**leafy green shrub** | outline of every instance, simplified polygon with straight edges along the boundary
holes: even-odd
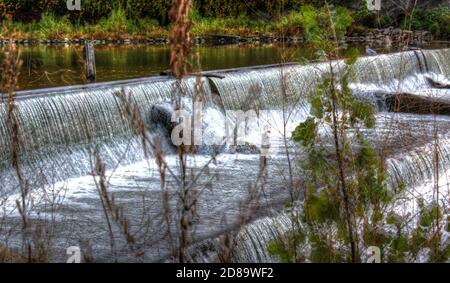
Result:
[[[66,37],[70,35],[73,31],[73,27],[69,20],[67,15],[61,18],[56,18],[53,14],[49,13],[45,13],[40,20],[37,25],[39,29],[38,33],[40,38],[51,39],[58,39]]]
[[[359,262],[365,259],[364,249],[373,246],[380,247],[381,261],[393,262],[416,261],[419,255],[425,255],[430,262],[448,262],[450,246],[442,241],[440,225],[444,220],[443,213],[445,208],[434,202],[427,204],[423,201],[418,201],[419,212],[413,220],[405,218],[398,214],[397,204],[404,203],[405,186],[401,184],[397,187],[389,187],[385,163],[386,157],[380,152],[365,138],[364,131],[375,126],[375,110],[371,104],[359,100],[353,95],[349,85],[354,78],[354,65],[357,59],[357,51],[352,52],[343,65],[336,66],[330,61],[339,57],[339,49],[345,32],[352,22],[346,11],[329,6],[318,11],[307,5],[302,10],[304,27],[307,38],[319,52],[321,58],[329,61],[328,70],[322,74],[319,83],[308,95],[310,116],[296,128],[292,136],[294,141],[298,142],[305,156],[300,161],[305,184],[301,189],[304,194],[301,201],[288,203],[286,211],[290,217],[293,228],[283,235],[268,244],[268,251],[282,262]],[[411,224],[417,220],[417,225]]]
[[[321,1],[307,0],[287,0],[281,1],[277,0],[273,1],[249,0],[245,1],[237,0],[194,0],[194,2],[203,16],[210,18],[214,17],[219,18],[237,17],[242,15],[259,20],[277,20],[283,15],[284,11],[298,10],[303,4],[316,3]]]
[[[271,31],[272,26],[262,21],[253,20],[248,17],[244,15],[242,15],[236,18],[207,18],[195,17],[194,24],[192,29],[192,33],[197,36],[212,35],[212,34],[219,35],[242,35],[246,36],[251,35],[266,34]]]
[[[388,27],[394,25],[394,22],[392,18],[386,15],[384,15],[380,17],[379,22],[381,27],[383,28]]]
[[[366,27],[373,28],[377,27],[377,18],[375,13],[368,10],[366,5],[360,5],[360,8],[354,15],[355,22],[360,25],[362,25]]]
[[[450,7],[441,7],[441,8],[429,10],[421,9],[416,9],[412,15],[412,17],[408,17],[401,23],[402,27],[407,28],[411,27],[412,30],[426,30],[431,32],[435,36],[444,38],[450,36]]]
[[[353,22],[353,18],[349,10],[341,6],[336,7],[332,13],[328,9],[326,6],[319,9],[309,5],[301,7],[302,20],[306,40],[315,45],[322,50],[329,50],[334,48],[335,42],[329,40],[335,37],[342,39]],[[333,28],[331,27],[331,23],[333,23]]]
[[[277,32],[281,34],[282,33],[285,35],[289,36],[300,35],[304,32],[302,27],[303,23],[303,18],[301,13],[300,12],[292,11],[286,16],[282,17],[276,25]]]
[[[109,17],[101,19],[98,24],[99,27],[105,32],[120,33],[124,33],[128,31],[128,29],[132,29],[132,24],[129,22],[123,9],[118,9],[112,11]]]

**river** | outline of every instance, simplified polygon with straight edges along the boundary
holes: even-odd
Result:
[[[192,115],[192,98],[199,89],[195,78],[187,78],[180,85],[165,77],[155,77],[132,82],[50,89],[37,92],[18,93],[16,118],[20,121],[21,153],[20,165],[27,180],[30,223],[47,227],[52,246],[51,261],[65,261],[67,246],[81,246],[84,254],[91,254],[95,261],[165,261],[169,259],[170,247],[178,238],[180,198],[180,161],[171,143],[167,122],[174,110],[170,105],[180,86],[184,92],[184,110]],[[192,261],[217,261],[216,241],[218,236],[250,221],[256,221],[244,226],[234,257],[234,261],[265,262],[274,260],[267,252],[267,244],[290,226],[283,215],[285,201],[292,197],[292,185],[302,189],[303,174],[298,165],[304,156],[300,147],[291,140],[291,133],[309,114],[307,94],[311,92],[326,72],[328,64],[320,63],[216,72],[220,76],[203,78],[201,90],[205,97],[202,125],[205,141],[220,140],[226,129],[227,111],[240,110],[270,110],[269,119],[257,122],[270,128],[270,146],[277,150],[268,155],[262,155],[264,145],[253,141],[262,134],[247,125],[244,146],[201,144],[196,154],[190,154],[186,160],[189,184],[199,192],[195,215],[192,219],[192,242],[200,246],[194,248]],[[377,147],[387,144],[389,154],[387,164],[389,185],[404,184],[411,195],[421,188],[428,200],[432,199],[432,181],[435,171],[432,151],[434,139],[439,138],[443,174],[450,164],[450,117],[443,115],[389,112],[385,98],[400,92],[450,102],[449,89],[434,89],[425,78],[431,77],[447,85],[450,74],[450,49],[405,52],[359,58],[355,65],[356,77],[350,86],[354,94],[374,103],[377,111],[375,129],[363,132]],[[167,47],[105,47],[97,49],[98,73],[102,81],[152,75],[167,68],[168,52]],[[5,105],[0,106],[0,168],[1,240],[13,247],[20,247],[22,233],[20,212],[17,208],[20,185],[11,162],[11,135]],[[199,47],[202,53],[202,69],[219,69],[279,62],[279,46],[242,47],[238,46]],[[77,66],[75,47],[26,47],[20,56],[43,52],[41,69],[52,73],[61,68]],[[115,207],[109,216],[121,215],[113,226],[116,257],[112,257],[108,224],[99,195],[99,175],[95,180],[92,175],[105,169],[107,191],[114,196]],[[135,121],[126,115],[129,105],[145,123],[145,146],[153,153],[146,155]],[[29,88],[71,84],[80,81],[71,81],[40,79],[32,83],[25,72],[21,77],[22,82],[30,81]],[[405,215],[415,209],[416,198],[405,197]],[[134,235],[133,248],[123,233],[124,225]],[[307,49],[294,50],[296,55],[284,61],[307,56]],[[165,161],[165,174],[161,175],[161,155]],[[117,93],[121,91],[130,96],[126,102]],[[321,138],[327,142],[328,137],[325,130]],[[31,230],[29,235],[36,235],[39,230]],[[343,61],[335,61],[336,66],[342,65]],[[47,239],[41,233],[38,238]]]

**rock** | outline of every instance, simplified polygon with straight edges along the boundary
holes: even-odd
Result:
[[[158,105],[154,105],[152,106],[145,122],[149,127],[154,129],[157,128],[163,129],[166,134],[170,136],[174,126],[171,120],[172,116],[173,109],[171,105],[169,104],[162,104]]]

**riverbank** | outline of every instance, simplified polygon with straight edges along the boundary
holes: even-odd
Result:
[[[0,45],[7,45],[12,41],[17,44],[24,45],[82,45],[88,40],[93,40],[95,44],[108,45],[127,45],[131,44],[140,45],[165,45],[171,43],[167,37],[121,36],[116,37],[82,38],[50,38],[44,39],[22,38],[10,39],[0,38]],[[384,29],[372,29],[368,30],[364,33],[355,33],[349,34],[346,38],[346,42],[364,42],[375,45],[394,45],[407,42],[410,44],[421,44],[434,41],[434,36],[429,31],[416,31],[404,30],[392,27]],[[302,36],[288,36],[262,35],[246,36],[217,34],[213,35],[195,36],[192,40],[193,44],[223,45],[234,44],[270,44],[281,43],[296,44],[305,43],[306,39]]]
[[[30,22],[3,20],[0,30],[0,44],[7,44],[10,38],[14,38],[16,43],[25,45],[46,44],[81,44],[86,40],[94,40],[99,44],[168,44],[170,25],[164,25],[154,19],[147,18],[133,19],[128,16],[123,9],[112,10],[109,16],[86,24],[75,23],[67,16],[60,17],[46,12],[37,20]],[[192,21],[191,33],[193,38],[193,43],[203,44],[272,43],[281,42],[300,43],[305,41],[304,32],[308,24],[308,11],[316,11],[311,7],[306,6],[286,14],[276,20],[269,20],[241,15],[236,17],[214,18],[208,18],[201,16],[196,12],[191,15]],[[354,23],[347,31],[348,42],[360,42],[385,41],[389,43],[406,40],[418,42],[429,41],[437,39],[448,40],[450,33],[450,8],[441,8],[428,11],[418,10],[414,13],[411,20],[399,22],[387,17],[375,18],[373,13],[349,10],[339,6],[338,16],[350,19]]]

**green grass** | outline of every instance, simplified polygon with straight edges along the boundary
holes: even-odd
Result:
[[[212,35],[210,34],[219,35],[239,35],[244,36],[265,35],[269,35],[273,30],[273,25],[259,20],[253,20],[247,17],[242,15],[237,18],[204,18],[194,19],[194,24],[192,29],[192,33],[197,36]]]
[[[100,39],[117,38],[126,38],[137,39],[147,37],[158,37],[167,38],[170,26],[162,27],[157,20],[146,18],[141,18],[134,20],[127,18],[125,11],[122,9],[114,9],[108,17],[100,19],[95,24],[76,25],[70,22],[69,17],[57,17],[49,13],[43,14],[39,21],[24,24],[19,22],[5,21],[0,29],[0,37],[8,37],[7,30],[14,38],[43,39],[58,39],[79,37]],[[297,35],[301,30],[301,15],[297,12],[293,12],[282,18],[276,22],[268,22],[249,18],[248,16],[242,15],[235,18],[203,18],[195,11],[192,16],[193,23],[192,30],[192,34],[196,36],[219,35],[259,36],[282,35]]]
[[[114,10],[106,17],[100,19],[93,23],[80,25],[70,21],[67,16],[59,17],[51,13],[44,13],[39,20],[28,23],[14,22],[10,20],[4,20],[0,29],[0,37],[4,38],[11,37],[22,39],[59,39],[68,38],[119,39],[167,38],[170,26],[161,26],[157,20],[148,18],[128,18],[126,11],[120,8]],[[237,17],[215,18],[202,17],[199,12],[194,9],[192,16],[193,25],[191,33],[195,36],[220,35],[258,36],[300,36],[304,34],[305,15],[300,11],[293,11],[273,22],[250,18],[244,14]],[[438,37],[450,37],[450,8],[440,8],[432,10],[416,10],[412,20],[407,19],[399,26],[405,28],[411,26],[413,30],[428,30]],[[392,20],[386,17],[376,20],[374,14],[364,10],[358,11],[353,11],[351,15],[356,20],[351,30],[366,30],[380,25],[387,26],[392,24]]]
[[[194,25],[192,30],[193,34],[198,36],[215,34],[216,35],[229,35],[252,36],[259,36],[257,35],[269,36],[273,35],[278,36],[284,35],[285,36],[299,36],[303,34],[302,24],[303,20],[301,13],[296,11],[294,11],[274,22],[268,22],[260,20],[255,20],[243,15],[236,18],[204,18],[194,15],[193,19]]]
[[[302,35],[303,33],[302,27],[303,25],[304,20],[302,15],[301,12],[295,11],[291,11],[287,16],[283,17],[280,21],[276,23],[275,28],[276,26],[276,31],[281,34],[285,34],[289,36]]]
[[[115,34],[123,33],[127,33],[134,29],[134,23],[127,19],[126,15],[124,10],[120,9],[117,10],[113,10],[111,14],[108,18],[104,18],[100,20],[96,26],[98,28],[103,31],[107,33],[117,33]]]
[[[110,39],[124,38],[137,39],[145,37],[167,37],[168,33],[167,28],[161,27],[156,20],[146,18],[133,20],[127,18],[124,10],[120,9],[115,9],[108,17],[100,19],[97,23],[93,24],[78,25],[71,23],[68,17],[57,17],[50,13],[43,14],[40,20],[27,23],[8,21],[4,21],[0,29],[0,37],[6,38],[11,37],[21,39],[37,39],[35,40],[50,39],[79,38]]]
[[[51,14],[44,14],[41,19],[36,25],[38,29],[37,33],[39,38],[46,38],[57,39],[69,37],[73,33],[74,29],[73,25],[70,22],[67,16],[60,18],[58,18]]]

